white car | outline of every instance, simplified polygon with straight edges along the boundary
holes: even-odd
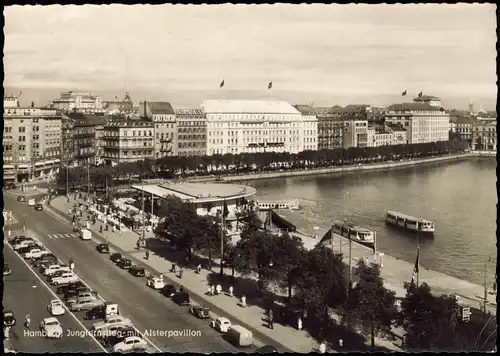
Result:
[[[56,285],[60,285],[72,283],[76,282],[80,279],[73,273],[69,272],[65,273],[64,272],[61,276],[55,277],[51,279],[51,284]]]
[[[62,302],[58,300],[52,300],[48,306],[48,309],[49,313],[53,316],[57,316],[65,314],[65,310],[64,306]]]
[[[40,326],[40,329],[44,334],[47,338],[62,338],[63,334],[63,330],[61,325],[57,318],[53,317],[48,317],[50,318],[45,318],[42,322]]]
[[[163,279],[156,277],[149,277],[148,279],[147,277],[146,285],[156,290],[158,290],[162,289],[165,285]]]
[[[226,318],[224,317],[220,317],[215,320],[211,322],[212,327],[222,333],[226,333],[231,326],[231,322]]]
[[[49,276],[53,275],[56,271],[62,271],[71,272],[71,270],[68,266],[64,265],[61,265],[55,264],[48,267],[48,268],[44,270],[44,274],[45,276]]]
[[[45,250],[38,248],[34,248],[32,249],[26,253],[25,252],[24,258],[27,259],[42,257],[44,255],[49,254],[49,252]]]
[[[137,336],[131,336],[126,338],[121,342],[113,346],[113,352],[133,351],[134,349],[139,348],[145,348],[147,347],[147,343],[141,338]]]
[[[32,240],[25,240],[13,246],[13,249],[16,251],[20,249],[20,248],[27,247],[31,244],[32,244],[36,243]]]
[[[98,331],[104,331],[111,327],[115,326],[119,326],[128,327],[132,326],[132,322],[130,319],[120,316],[114,316],[108,318],[104,321],[98,322],[93,324],[93,330]]]

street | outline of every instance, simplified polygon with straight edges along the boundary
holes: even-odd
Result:
[[[4,277],[4,291],[3,302],[4,310],[12,310],[18,322],[10,331],[10,347],[22,353],[38,353],[42,352],[53,353],[64,352],[73,353],[77,352],[94,353],[103,351],[95,341],[88,336],[82,338],[69,334],[67,330],[82,332],[84,330],[71,315],[66,314],[57,317],[63,327],[65,337],[61,339],[48,339],[42,336],[31,336],[25,335],[24,320],[25,316],[28,312],[31,317],[31,331],[38,330],[41,321],[45,318],[50,317],[47,307],[51,300],[56,299],[47,288],[40,283],[32,272],[14,252],[10,247],[4,245],[4,260],[11,268],[12,274]],[[37,288],[32,288],[33,280],[36,280]]]
[[[70,224],[61,222],[44,211],[35,211],[25,203],[20,203],[10,196],[5,196],[6,210],[11,210],[15,216],[28,215],[28,230],[34,231],[35,235],[44,245],[64,262],[72,258],[75,263],[75,270],[79,277],[107,301],[118,303],[122,314],[133,321],[134,325],[140,332],[163,333],[170,331],[187,334],[174,337],[162,336],[147,336],[161,351],[209,353],[207,352],[231,352],[252,351],[238,349],[223,339],[221,335],[209,326],[209,321],[198,319],[188,313],[187,307],[181,307],[174,303],[157,292],[145,286],[145,279],[131,276],[127,271],[121,270],[110,261],[108,255],[100,255],[95,249],[95,244],[89,241],[83,241],[76,237],[71,237],[59,239],[50,238],[55,234],[68,236],[73,234]],[[192,337],[189,333],[196,333],[202,335]]]

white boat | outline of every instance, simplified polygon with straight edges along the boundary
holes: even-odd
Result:
[[[392,211],[388,211],[386,215],[386,223],[409,231],[425,233],[435,233],[435,224],[431,221]]]
[[[375,235],[373,231],[369,229],[355,225],[349,222],[337,220],[335,220],[332,225],[332,229],[333,233],[346,237],[363,244],[369,245],[373,245],[375,240]]]
[[[278,201],[257,201],[257,204],[258,210],[262,211],[282,209],[297,210],[299,209],[299,202],[296,198],[296,200]]]

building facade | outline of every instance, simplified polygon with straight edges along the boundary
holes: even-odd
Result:
[[[475,121],[472,126],[472,149],[479,150],[491,150],[496,151],[497,147],[497,136],[496,132],[497,122],[496,118],[482,118]]]
[[[89,114],[76,113],[67,115],[73,120],[73,139],[74,147],[73,160],[73,166],[79,166],[81,167],[96,164],[96,127],[105,124],[105,118],[101,116],[97,116]]]
[[[203,102],[201,106],[207,117],[207,155],[222,154],[233,154],[267,152],[285,152],[296,153],[304,151],[304,122],[301,113],[290,104],[282,101],[232,100],[208,100]]]
[[[453,132],[456,132],[460,137],[461,138],[470,142],[472,141],[473,119],[469,117],[460,117],[453,121],[455,122],[454,123]]]
[[[318,150],[327,149],[334,149],[343,147],[343,119],[339,107],[334,107],[330,108],[316,108],[316,113],[318,121],[317,125],[318,129]]]
[[[115,100],[105,101],[102,102],[102,106],[105,112],[110,115],[121,114],[133,114],[134,110],[133,102],[128,92],[127,91],[123,100],[119,100],[116,97]]]
[[[449,141],[450,118],[449,114],[445,112],[444,108],[440,106],[440,101],[433,97],[419,97],[412,103],[395,104],[388,107],[385,122],[389,124],[398,124],[404,127],[407,132],[407,139],[409,144],[426,143],[444,141]],[[428,102],[423,102],[423,98],[429,99]]]
[[[150,159],[154,158],[154,127],[152,121],[145,119],[138,120],[124,119],[111,119],[104,125],[103,130],[101,143],[103,164],[113,166],[121,163],[141,161],[148,158]]]
[[[407,135],[406,131],[402,126],[391,124],[386,124],[383,129],[373,126],[368,126],[368,147],[377,147],[393,145],[399,145],[406,144],[407,140]]]
[[[178,132],[175,112],[171,104],[167,102],[145,102],[147,101],[139,103],[139,116],[152,121],[154,125],[154,133],[155,137],[154,144],[154,157],[157,159],[167,156],[176,156],[178,147],[177,141],[178,137]]]
[[[35,108],[33,104],[31,108],[21,108],[16,98],[10,97],[4,105],[4,133],[3,137],[4,159],[4,180],[14,182],[27,182],[34,178],[51,178],[57,173],[60,162],[61,150],[61,114],[55,110]]]
[[[345,120],[344,123],[343,148],[358,147],[370,147],[371,143],[369,141],[369,129],[367,120]],[[372,133],[371,131],[370,134],[374,134],[374,128]]]
[[[207,121],[205,113],[200,109],[175,109],[174,111],[176,116],[177,128],[178,131],[177,136],[177,152],[179,156],[202,156],[206,154],[207,138]]]
[[[73,134],[74,122],[71,118],[64,114],[62,114],[61,133],[61,160],[64,165],[73,165],[74,155],[74,147]]]
[[[304,150],[309,150],[318,151],[318,121],[315,109],[308,105],[296,105],[294,106],[302,115],[302,129],[299,131],[302,135],[302,142]]]
[[[52,107],[64,112],[77,112],[88,113],[103,112],[102,102],[102,98],[100,96],[92,95],[91,93],[83,92],[78,92],[71,91],[67,92],[62,92],[59,98],[52,100],[51,105]]]

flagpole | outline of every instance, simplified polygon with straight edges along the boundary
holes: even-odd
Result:
[[[419,283],[419,249],[420,251],[419,242],[419,235],[417,234],[417,266],[417,271],[418,271],[416,275],[416,283],[418,289]]]

